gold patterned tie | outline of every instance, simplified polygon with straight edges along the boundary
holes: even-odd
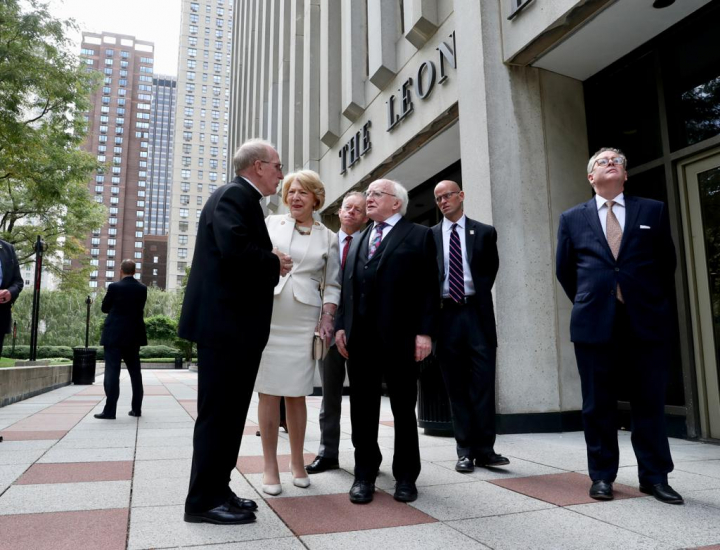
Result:
[[[622,229],[616,216],[612,209],[613,205],[617,203],[611,200],[606,202],[608,209],[606,221],[606,228],[608,244],[615,259],[617,260],[622,239]],[[616,290],[617,294],[617,298],[620,302],[625,303],[618,283]]]

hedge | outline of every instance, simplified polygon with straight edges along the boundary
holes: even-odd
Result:
[[[145,346],[140,348],[140,359],[157,358],[173,358],[180,354],[180,350],[173,347],[160,345],[158,346]],[[67,346],[38,346],[37,351],[37,359],[62,358],[73,359],[73,349]],[[12,353],[12,346],[4,345],[2,356],[28,360],[30,353],[30,346],[26,345],[16,345],[14,356]],[[103,347],[95,348],[97,351],[97,360],[104,360],[104,351]]]

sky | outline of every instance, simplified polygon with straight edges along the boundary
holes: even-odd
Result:
[[[155,59],[154,70],[155,74],[177,75],[178,48],[180,28],[181,0],[49,0],[50,12],[56,17],[62,19],[74,18],[82,30],[96,33],[107,32],[130,35],[139,40],[155,42]],[[72,37],[77,45],[76,54],[80,52],[81,33]]]

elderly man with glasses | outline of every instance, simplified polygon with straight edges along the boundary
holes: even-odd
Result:
[[[583,418],[591,485],[589,496],[598,500],[611,500],[619,463],[617,435],[617,391],[619,382],[628,386],[630,396],[632,423],[632,444],[637,459],[640,490],[664,503],[683,504],[683,499],[668,483],[668,474],[674,469],[666,433],[664,407],[672,343],[675,251],[671,236],[668,212],[665,203],[624,195],[624,186],[627,179],[627,159],[619,149],[602,148],[591,157],[587,167],[588,179],[596,194],[592,199],[563,213],[559,224],[556,265],[557,278],[573,304],[570,329],[580,375],[583,401]]]
[[[382,379],[387,383],[394,420],[395,441],[392,470],[396,482],[395,499],[402,502],[414,501],[417,497],[416,480],[420,472],[420,460],[416,413],[418,363],[429,356],[439,302],[435,243],[429,228],[412,223],[403,217],[407,210],[408,196],[404,186],[389,180],[376,180],[367,189],[367,214],[373,222],[352,243],[343,273],[342,294],[336,318],[336,343],[339,351],[347,359],[350,384],[352,439],[355,450],[355,480],[349,495],[351,503],[362,504],[372,501],[375,488],[374,484],[382,459],[378,441],[378,429]]]

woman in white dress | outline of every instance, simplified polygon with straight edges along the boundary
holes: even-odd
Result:
[[[288,275],[281,278],[275,290],[270,337],[263,354],[255,386],[259,396],[258,413],[264,460],[263,491],[274,496],[281,492],[277,453],[280,401],[284,396],[287,410],[287,424],[291,450],[291,470],[294,486],[307,487],[311,484],[304,467],[304,444],[307,416],[305,397],[313,392],[315,362],[312,358],[312,340],[320,318],[319,327],[320,335],[329,343],[334,331],[334,317],[340,294],[338,277],[340,264],[337,235],[312,217],[313,211],[323,208],[325,191],[317,173],[309,170],[302,170],[286,176],[282,186],[282,200],[290,210],[289,214],[267,216],[266,223],[274,247],[292,257],[294,267]],[[324,279],[324,298],[319,294]]]

